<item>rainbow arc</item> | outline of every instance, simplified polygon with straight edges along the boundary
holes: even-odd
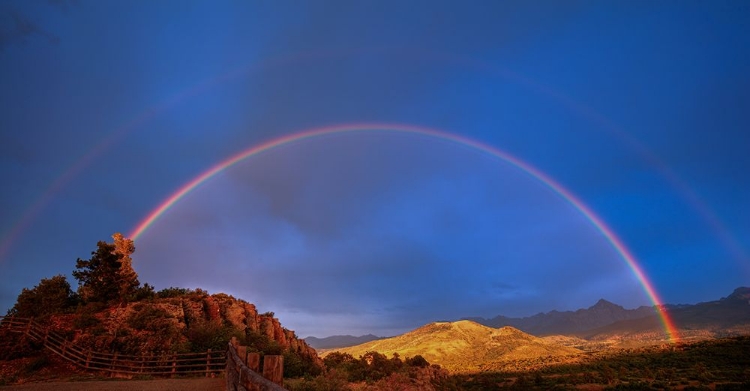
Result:
[[[545,185],[581,213],[605,238],[631,270],[657,311],[661,322],[667,335],[671,341],[678,341],[678,332],[651,282],[646,276],[642,268],[626,245],[604,221],[576,195],[549,176],[532,165],[506,152],[484,143],[459,135],[439,130],[410,125],[394,124],[365,123],[363,124],[348,124],[310,129],[276,138],[250,147],[214,165],[179,188],[156,207],[132,230],[129,237],[136,241],[157,220],[184,197],[219,173],[246,159],[282,146],[308,139],[334,134],[364,132],[388,132],[413,134],[453,142],[482,152],[497,158],[517,168]]]

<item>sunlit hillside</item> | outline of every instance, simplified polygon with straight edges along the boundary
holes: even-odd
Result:
[[[522,332],[512,327],[505,327],[497,329],[487,327],[471,321],[464,320],[455,322],[435,322],[398,336],[366,343],[356,346],[337,350],[357,357],[369,351],[375,351],[390,356],[396,353],[403,357],[420,355],[433,364],[437,364],[453,372],[460,372],[492,369],[505,362],[551,356],[579,355],[580,350],[555,344]]]

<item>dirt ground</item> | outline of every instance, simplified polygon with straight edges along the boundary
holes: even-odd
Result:
[[[195,379],[169,379],[147,380],[118,380],[96,381],[70,382],[51,382],[29,383],[20,385],[0,386],[0,391],[118,391],[223,391],[225,388],[225,378],[197,378]]]

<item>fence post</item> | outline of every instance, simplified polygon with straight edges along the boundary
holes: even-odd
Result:
[[[209,377],[210,372],[211,356],[212,349],[208,349],[207,353],[206,362],[206,372],[205,376],[208,377]]]
[[[243,388],[248,391],[253,390],[253,385],[252,383],[245,372],[240,368],[239,367],[238,374],[238,385],[237,390],[239,390]]]
[[[177,355],[175,354],[173,354],[172,370],[171,377],[174,377],[176,373],[177,361]]]
[[[112,358],[112,360],[110,364],[110,375],[111,377],[115,377],[115,363],[117,359],[118,352],[115,352]]]
[[[230,367],[232,359],[232,355],[230,350],[228,346],[227,347],[226,352],[225,373],[225,391],[234,391],[231,387],[231,380]]]
[[[247,346],[236,346],[235,348],[238,359],[239,357],[240,362],[244,364],[246,363],[247,351]]]
[[[233,380],[232,367],[232,363],[233,359],[231,349],[227,346],[226,354],[225,371],[225,391],[234,391],[237,389],[234,387]]]
[[[246,360],[246,366],[251,370],[257,373],[261,372],[260,371],[260,354],[258,353],[247,353]]]
[[[92,353],[92,351],[91,350],[87,350],[87,352],[85,368],[89,369]]]
[[[28,337],[30,334],[30,330],[32,326],[33,318],[29,318],[28,321],[25,331],[25,335]]]
[[[263,377],[283,387],[283,356],[279,355],[267,355],[264,357],[263,370]]]

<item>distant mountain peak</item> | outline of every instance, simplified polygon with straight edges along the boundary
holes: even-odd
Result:
[[[750,287],[740,287],[736,289],[735,289],[732,294],[731,294],[725,299],[735,300],[750,301]]]
[[[323,338],[319,338],[312,336],[305,338],[308,345],[316,349],[331,349],[352,346],[385,338],[370,334],[366,335],[359,336],[345,335],[336,335]]]
[[[605,309],[612,310],[624,310],[624,307],[621,306],[608,301],[602,298],[595,304],[591,307],[588,308],[591,310],[601,310]]]
[[[512,326],[523,332],[538,336],[569,335],[585,336],[622,334],[635,335],[646,330],[660,330],[659,309],[670,311],[670,317],[677,327],[693,330],[704,329],[711,333],[717,333],[721,330],[735,333],[740,329],[750,330],[750,287],[738,287],[729,296],[713,301],[695,304],[672,304],[641,306],[635,309],[628,309],[604,299],[599,300],[589,308],[583,308],[573,311],[552,311],[522,318],[512,318],[499,315],[491,319],[475,318],[470,319],[487,326],[497,328],[504,326]]]

